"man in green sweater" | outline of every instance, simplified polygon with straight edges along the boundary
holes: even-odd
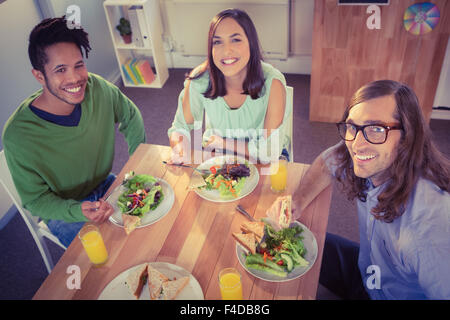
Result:
[[[87,59],[90,48],[87,33],[82,29],[68,28],[66,19],[63,17],[44,20],[34,28],[30,35],[28,52],[33,69],[32,74],[43,87],[24,100],[5,125],[2,137],[6,159],[16,187],[25,208],[46,222],[50,230],[68,247],[86,220],[101,223],[107,220],[113,212],[112,205],[100,199],[114,180],[115,176],[110,174],[114,157],[115,133],[115,123],[119,124],[119,131],[125,135],[130,156],[140,143],[144,143],[146,139],[142,116],[136,106],[115,86],[97,75],[88,72],[83,59],[83,49]]]

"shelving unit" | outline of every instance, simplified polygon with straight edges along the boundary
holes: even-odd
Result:
[[[155,88],[162,88],[168,77],[168,70],[165,57],[162,40],[162,30],[160,16],[159,0],[106,0],[103,4],[108,25],[122,79],[125,86],[130,87]],[[128,8],[135,5],[142,6],[146,22],[147,32],[150,38],[149,44],[143,47],[138,47],[135,43],[125,44],[116,28],[121,17],[123,17],[129,20],[128,13]],[[135,84],[129,80],[123,71],[122,65],[131,58],[144,58],[149,61],[155,74],[155,79],[149,84]]]

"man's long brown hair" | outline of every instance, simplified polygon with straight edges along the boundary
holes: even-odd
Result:
[[[398,145],[397,156],[387,173],[390,178],[387,185],[378,197],[378,204],[372,209],[372,213],[376,218],[387,222],[391,222],[403,214],[410,195],[420,177],[430,180],[442,190],[449,192],[450,176],[450,161],[437,148],[432,140],[431,132],[425,121],[417,98],[413,90],[406,85],[392,80],[380,80],[369,83],[358,90],[353,96],[343,116],[342,121],[346,121],[351,108],[358,104],[371,99],[392,95],[396,102],[396,112],[395,117],[403,128],[401,138]],[[366,201],[367,179],[357,177],[354,173],[352,160],[345,143],[337,149],[339,163],[336,175],[346,191],[349,199],[357,198]]]

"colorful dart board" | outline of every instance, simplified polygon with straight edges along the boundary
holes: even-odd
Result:
[[[439,21],[440,17],[440,12],[437,6],[433,4],[428,2],[422,3],[417,3],[407,8],[404,14],[403,20],[405,29],[409,32],[415,35],[420,35],[425,34],[431,31],[435,28]]]

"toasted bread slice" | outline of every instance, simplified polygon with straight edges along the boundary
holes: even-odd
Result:
[[[256,241],[255,234],[253,233],[248,233],[244,234],[240,233],[232,233],[232,236],[243,246],[253,254],[257,253],[256,252]]]
[[[154,268],[149,265],[148,266],[148,283],[150,295],[150,299],[155,300],[159,298],[161,293],[162,284],[170,280],[163,274]]]
[[[130,291],[138,300],[140,296],[143,288],[143,287],[146,283],[148,274],[147,269],[148,264],[144,263],[131,273],[128,276],[126,280],[127,286],[129,287]]]
[[[248,233],[254,233],[256,238],[257,242],[260,242],[264,235],[264,222],[260,221],[256,221],[252,222],[248,221],[242,224],[240,228],[243,232]]]
[[[162,299],[167,300],[174,300],[178,295],[184,288],[188,283],[190,278],[186,276],[176,280],[170,281],[166,281],[162,283]]]
[[[128,236],[134,229],[140,225],[141,221],[140,217],[131,215],[125,214],[122,213],[122,218],[125,231]]]

